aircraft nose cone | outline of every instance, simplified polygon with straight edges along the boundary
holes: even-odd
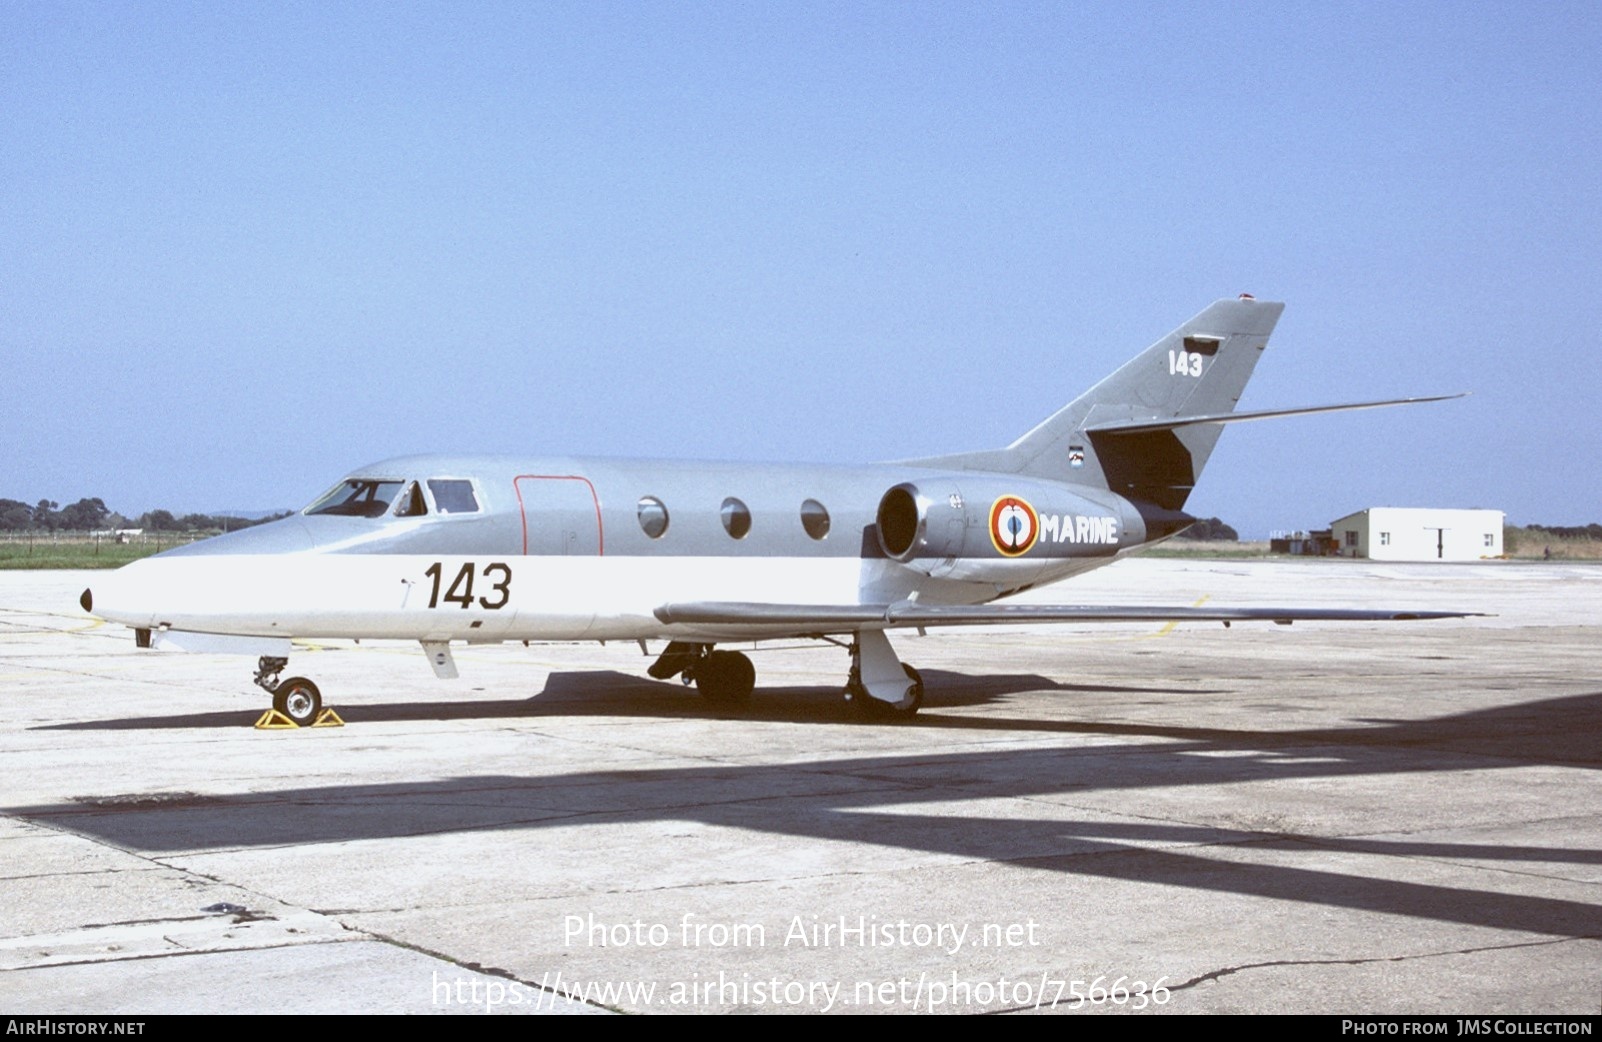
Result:
[[[266,554],[289,553],[313,549],[317,543],[304,518],[294,517],[239,530],[170,549],[158,556],[165,558],[190,557],[211,557],[234,554]]]
[[[93,614],[93,601],[91,589],[86,588],[79,598],[79,602],[85,612]]]

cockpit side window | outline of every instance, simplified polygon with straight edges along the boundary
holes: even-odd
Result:
[[[442,514],[465,513],[476,513],[480,510],[471,481],[464,479],[450,479],[434,478],[427,482],[437,510]]]
[[[425,516],[429,511],[421,489],[417,482],[409,482],[406,492],[402,495],[395,512],[397,517]]]
[[[351,478],[341,482],[308,508],[305,513],[309,515],[325,515],[375,518],[383,515],[404,485],[403,481],[365,478]]]

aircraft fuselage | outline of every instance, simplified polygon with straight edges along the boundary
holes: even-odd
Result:
[[[731,639],[794,634],[794,624],[696,625],[662,622],[654,612],[669,601],[763,602],[779,589],[794,604],[977,604],[1096,567],[1147,541],[1146,525],[1135,505],[1111,492],[1016,475],[891,465],[857,467],[417,455],[357,469],[335,487],[355,493],[351,503],[317,504],[289,518],[164,552],[96,582],[92,596],[95,614],[140,629],[272,638],[403,638],[429,642],[594,639]],[[900,559],[889,556],[878,528],[881,508],[897,488],[910,525]]]

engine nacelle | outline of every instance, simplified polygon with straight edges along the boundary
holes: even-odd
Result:
[[[1132,502],[1107,491],[988,473],[939,475],[895,485],[881,497],[876,518],[880,548],[890,558],[926,574],[967,578],[1017,576],[1032,563],[1074,558],[1111,556],[1121,548],[1141,544],[1147,537],[1147,522]],[[994,567],[997,562],[1017,562],[1018,566]]]

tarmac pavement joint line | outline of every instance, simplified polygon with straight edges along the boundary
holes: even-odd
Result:
[[[1546,947],[1602,939],[1602,935],[1577,935],[1571,937],[1493,945],[1486,945],[1392,956],[1361,957],[1345,959],[1272,960],[1222,968],[1167,987],[1170,992],[1182,991],[1229,976],[1257,969],[1305,966],[1355,966],[1382,963],[1400,963],[1493,952]]]

